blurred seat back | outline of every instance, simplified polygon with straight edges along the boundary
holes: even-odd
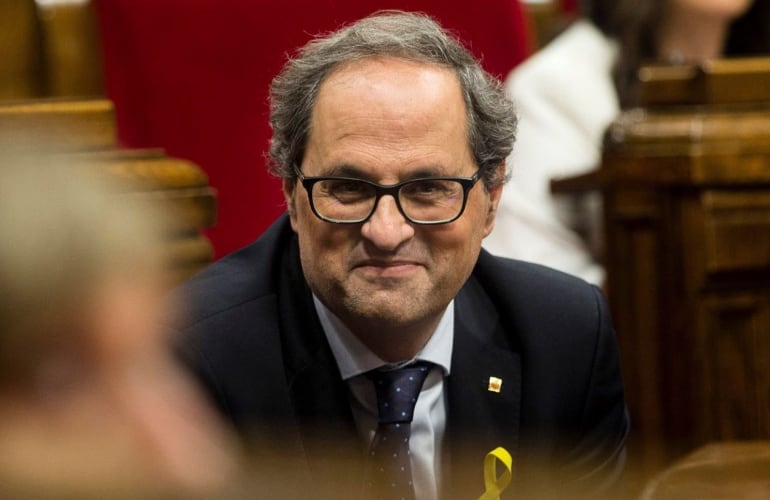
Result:
[[[118,147],[113,104],[103,94],[100,45],[93,7],[88,0],[1,0],[0,5],[0,46],[4,47],[0,61],[0,163],[7,158],[12,161],[16,154],[40,154],[53,155],[62,168],[80,167],[93,169],[116,182],[121,192],[115,199],[132,199],[150,203],[170,215],[164,241],[170,280],[175,282],[188,277],[212,260],[212,246],[200,229],[213,225],[216,217],[215,193],[208,185],[206,175],[192,162],[167,156],[157,149],[140,149],[128,150]]]

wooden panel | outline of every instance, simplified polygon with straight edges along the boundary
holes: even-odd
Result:
[[[116,202],[140,202],[161,211],[166,222],[163,246],[170,282],[175,284],[208,264],[213,256],[212,245],[199,231],[216,223],[216,194],[202,170],[188,161],[167,157],[161,150],[126,150],[117,148],[114,110],[111,102],[101,97],[85,99],[77,96],[97,95],[102,93],[100,46],[91,2],[87,0],[59,0],[52,2],[29,0],[1,0],[0,5],[0,47],[4,48],[0,60],[0,152],[43,153],[38,159],[65,168],[90,168],[107,178],[116,190]],[[64,96],[56,100],[50,96]]]
[[[760,420],[761,416],[766,416],[770,408],[769,389],[767,385],[767,364],[770,357],[767,338],[770,333],[770,301],[768,296],[763,297],[750,294],[732,294],[710,297],[704,301],[701,311],[701,324],[704,334],[699,336],[695,351],[698,364],[696,376],[703,377],[700,392],[700,420],[694,423],[702,442],[714,439],[730,440],[763,437],[770,438],[769,423]]]
[[[44,74],[41,41],[35,3],[30,0],[1,0],[0,5],[0,45],[2,52],[0,59],[0,99],[16,99],[43,96],[44,84]]]
[[[106,99],[74,100],[55,100],[44,99],[40,100],[0,104],[0,140],[16,148],[32,150],[68,151],[79,150],[95,150],[115,147],[116,139],[113,105]]]
[[[564,27],[559,24],[565,20],[560,19],[560,7],[557,0],[550,0],[528,1],[524,0],[521,2],[534,30],[536,48],[544,47],[557,34],[559,29]]]
[[[695,81],[699,70],[696,66],[688,65],[652,65],[639,68],[638,75],[640,82],[639,92],[641,104],[648,106],[670,103],[683,104],[697,101],[697,96],[701,91],[695,89]]]
[[[718,59],[704,62],[702,68],[705,85],[705,103],[745,102],[753,103],[770,100],[770,58],[737,58],[735,59]]]
[[[1,0],[0,5],[0,46],[3,50],[0,60],[0,99],[15,99],[57,96],[99,96],[103,93],[100,45],[94,12],[90,0],[57,0],[53,2],[37,2],[33,0]]]
[[[691,162],[691,183],[702,185],[741,185],[748,186],[755,185],[759,182],[770,182],[770,140],[759,139],[758,143],[753,144],[748,141],[738,140],[709,147],[693,147]]]
[[[77,163],[102,172],[108,177],[119,181],[119,188],[128,191],[149,191],[161,189],[198,187],[208,186],[208,178],[202,170],[191,162],[177,158],[165,156],[161,150],[155,149],[136,149],[130,150],[117,149],[93,152],[66,154],[64,161]]]
[[[665,89],[656,105],[624,112],[606,133],[602,167],[594,178],[604,193],[607,261],[610,300],[618,336],[629,407],[632,414],[631,459],[645,473],[705,442],[717,439],[770,438],[770,176],[770,59],[719,63],[699,69],[695,77],[684,68],[649,73],[646,89]],[[578,190],[590,177],[566,185]],[[699,105],[683,95],[695,92]],[[667,105],[669,97],[678,99],[677,105]],[[723,94],[738,91],[733,98]]]
[[[713,190],[703,193],[703,201],[706,208],[705,231],[706,266],[708,272],[713,273],[732,271],[770,271],[770,190],[719,191]]]
[[[770,294],[764,296],[764,301],[759,304],[760,309],[755,318],[756,329],[755,346],[755,357],[758,361],[757,369],[754,375],[756,391],[755,399],[758,403],[757,425],[757,436],[770,437],[770,369],[766,366],[770,356]],[[770,283],[770,279],[766,279],[764,283]]]
[[[158,209],[168,217],[168,229],[169,234],[183,233],[202,228],[213,226],[216,221],[216,194],[213,188],[207,187],[196,188],[125,192],[122,196],[128,199],[148,203],[153,207]]]
[[[38,3],[38,15],[43,47],[42,53],[46,74],[46,96],[98,96],[103,94],[103,85],[100,46],[95,16],[90,2],[81,0],[58,0],[52,3]]]
[[[677,147],[673,151],[686,153],[694,146],[701,148],[715,143],[721,149],[725,143],[739,142],[733,146],[745,148],[750,145],[767,146],[766,140],[770,137],[770,107],[765,104],[759,105],[755,104],[724,107],[707,110],[703,108],[690,109],[680,108],[643,111],[633,110],[625,113],[610,126],[606,148],[612,150],[614,144],[622,144],[623,150],[633,153],[633,146],[661,146]],[[741,118],[738,122],[733,118],[739,113]],[[659,149],[664,154],[673,150]]]
[[[644,500],[723,499],[768,499],[768,472],[770,468],[770,441],[746,441],[741,442],[717,443],[706,445],[685,457],[650,481],[640,498]]]
[[[167,280],[170,285],[179,283],[202,269],[210,263],[213,257],[213,248],[209,240],[196,232],[186,234],[182,234],[165,242],[163,247],[163,251],[165,255]]]
[[[707,61],[700,66],[664,65],[652,65],[641,68],[639,72],[640,88],[640,99],[643,106],[695,104],[722,104],[770,101],[770,58],[736,58]]]
[[[665,441],[665,419],[660,379],[662,359],[659,354],[661,347],[658,335],[661,320],[658,307],[659,275],[656,271],[661,259],[657,237],[660,214],[660,202],[651,190],[625,188],[605,193],[605,221],[609,277],[608,289],[620,351],[626,398],[631,418],[631,432],[628,445],[631,456],[638,468],[654,467],[648,464],[660,464],[665,460],[663,447],[659,444]]]

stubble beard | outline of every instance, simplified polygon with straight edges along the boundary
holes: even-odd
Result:
[[[432,331],[424,331],[435,325],[452,297],[442,297],[445,293],[438,293],[429,284],[391,283],[386,286],[374,287],[361,284],[351,284],[347,286],[338,283],[327,287],[320,298],[343,322],[358,337],[363,340],[373,336],[386,336],[394,340],[414,337],[429,336]]]

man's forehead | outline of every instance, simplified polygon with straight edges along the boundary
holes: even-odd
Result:
[[[311,122],[317,125],[316,121],[322,113],[325,121],[338,119],[347,120],[353,115],[364,116],[368,115],[397,120],[423,117],[427,120],[430,115],[451,109],[452,119],[466,120],[465,105],[459,80],[452,69],[427,62],[395,58],[372,57],[346,63],[325,78],[321,85],[313,107]]]
[[[392,58],[368,58],[347,64],[328,77],[321,88],[314,106],[309,130],[306,154],[317,166],[324,165],[324,175],[331,175],[325,170],[341,164],[366,165],[370,167],[374,163],[391,161],[406,167],[440,166],[439,171],[430,174],[455,175],[455,163],[471,158],[467,138],[467,120],[465,105],[457,78],[452,70],[435,64]]]
[[[435,64],[402,59],[373,57],[348,63],[327,77],[321,86],[313,108],[311,123],[311,131],[317,127],[326,128],[333,137],[342,134],[368,134],[361,126],[376,134],[383,132],[382,126],[388,126],[388,131],[393,132],[400,128],[402,132],[423,134],[422,128],[465,127],[467,121],[465,105],[458,79],[452,70]]]
[[[308,137],[308,146],[316,152],[324,152],[325,157],[337,155],[352,148],[364,148],[370,151],[389,148],[388,155],[406,155],[420,149],[430,149],[433,145],[440,144],[440,149],[446,152],[449,143],[459,149],[452,153],[466,155],[460,148],[467,147],[467,119],[466,108],[457,76],[452,69],[437,64],[394,58],[373,57],[348,63],[330,75],[321,86],[313,108]]]
[[[351,85],[361,80],[374,77],[379,78],[385,78],[389,81],[406,80],[442,79],[451,78],[459,85],[460,83],[455,72],[451,68],[431,62],[391,56],[372,56],[342,63],[336,66],[324,79],[320,87],[321,92],[325,87]]]

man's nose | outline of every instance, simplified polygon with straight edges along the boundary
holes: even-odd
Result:
[[[414,236],[414,228],[399,210],[395,199],[391,195],[386,195],[381,197],[378,201],[373,214],[363,225],[361,229],[362,235],[379,249],[387,251],[394,251],[404,242]]]

